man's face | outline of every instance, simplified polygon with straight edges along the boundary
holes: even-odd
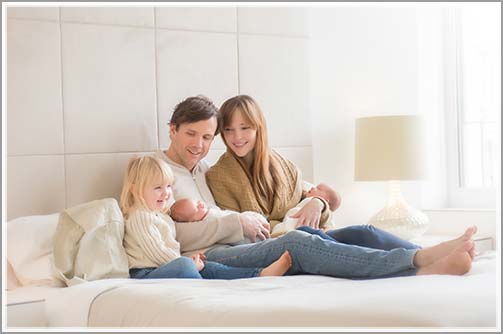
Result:
[[[213,118],[192,123],[182,123],[177,130],[175,125],[170,125],[170,130],[171,144],[168,151],[171,151],[171,158],[191,171],[197,163],[207,155],[210,146],[214,138],[214,134],[217,127],[217,121],[216,117],[211,117]]]

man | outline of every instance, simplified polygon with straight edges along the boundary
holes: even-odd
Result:
[[[424,267],[423,271],[427,270],[426,262],[422,263],[416,259],[416,253],[431,253],[431,250],[424,250],[397,248],[387,251],[355,246],[331,241],[300,231],[292,231],[277,239],[269,239],[269,225],[263,217],[252,212],[238,213],[229,211],[218,220],[176,224],[177,239],[180,243],[183,256],[204,251],[207,260],[240,267],[266,267],[279,258],[287,249],[290,253],[293,263],[288,273],[295,274],[302,273],[355,278],[372,278],[386,276],[415,275],[419,267]],[[203,96],[189,97],[177,105],[170,121],[170,129],[171,145],[166,151],[157,151],[157,155],[169,163],[173,170],[175,177],[173,188],[174,199],[187,198],[204,201],[211,205],[215,205],[213,197],[206,183],[205,176],[208,166],[202,159],[207,155],[209,147],[218,131],[216,114],[217,109],[210,100]],[[241,241],[246,237],[252,240],[261,239],[257,242],[238,245],[231,245]],[[461,257],[465,249],[457,250]]]
[[[175,176],[175,181],[173,185],[173,201],[182,198],[189,198],[202,201],[213,207],[217,208],[212,195],[206,183],[205,174],[209,166],[203,159],[207,154],[214,137],[218,134],[217,107],[205,96],[188,97],[176,106],[169,124],[171,143],[167,151],[158,151],[157,156],[168,162],[172,168]],[[269,224],[263,216],[254,212],[246,212],[235,215],[227,215],[225,220],[216,222],[216,224],[227,225],[218,227],[220,232],[226,231],[230,234],[235,233],[241,227],[243,236],[254,242],[258,239],[263,240],[269,237]],[[206,237],[210,231],[201,231],[201,227],[196,225],[189,226],[177,224],[178,236],[188,233],[187,228],[193,235],[198,228],[197,234],[206,233],[202,236]],[[194,250],[194,246],[190,246],[189,250]],[[217,240],[208,240],[210,243]],[[208,225],[202,227],[207,229]]]

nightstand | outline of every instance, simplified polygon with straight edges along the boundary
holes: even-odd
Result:
[[[46,300],[42,299],[23,302],[11,303],[6,305],[7,328],[18,327],[47,327],[47,322],[45,310],[45,301]]]

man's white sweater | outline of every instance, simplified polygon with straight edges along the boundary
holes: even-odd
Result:
[[[169,202],[170,206],[176,200],[184,198],[189,198],[203,201],[218,214],[211,215],[211,219],[207,218],[201,222],[185,223],[175,223],[177,239],[181,247],[181,251],[183,255],[190,255],[199,252],[203,252],[211,248],[217,247],[228,244],[234,244],[245,241],[242,228],[239,218],[239,213],[231,211],[219,209],[216,205],[212,194],[207,185],[205,175],[210,166],[204,161],[199,161],[192,171],[168,158],[162,150],[158,150],[155,155],[169,164],[173,171],[175,180],[172,186],[173,193],[173,197]]]

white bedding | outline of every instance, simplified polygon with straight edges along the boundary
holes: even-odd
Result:
[[[254,278],[228,281],[218,280],[143,280],[121,279],[96,281],[58,290],[49,296],[46,303],[49,326],[66,327],[320,327],[413,327],[496,328],[499,292],[499,283],[496,271],[496,252],[490,251],[476,257],[471,271],[462,277],[434,275],[370,280],[350,280],[319,276],[299,276]]]

